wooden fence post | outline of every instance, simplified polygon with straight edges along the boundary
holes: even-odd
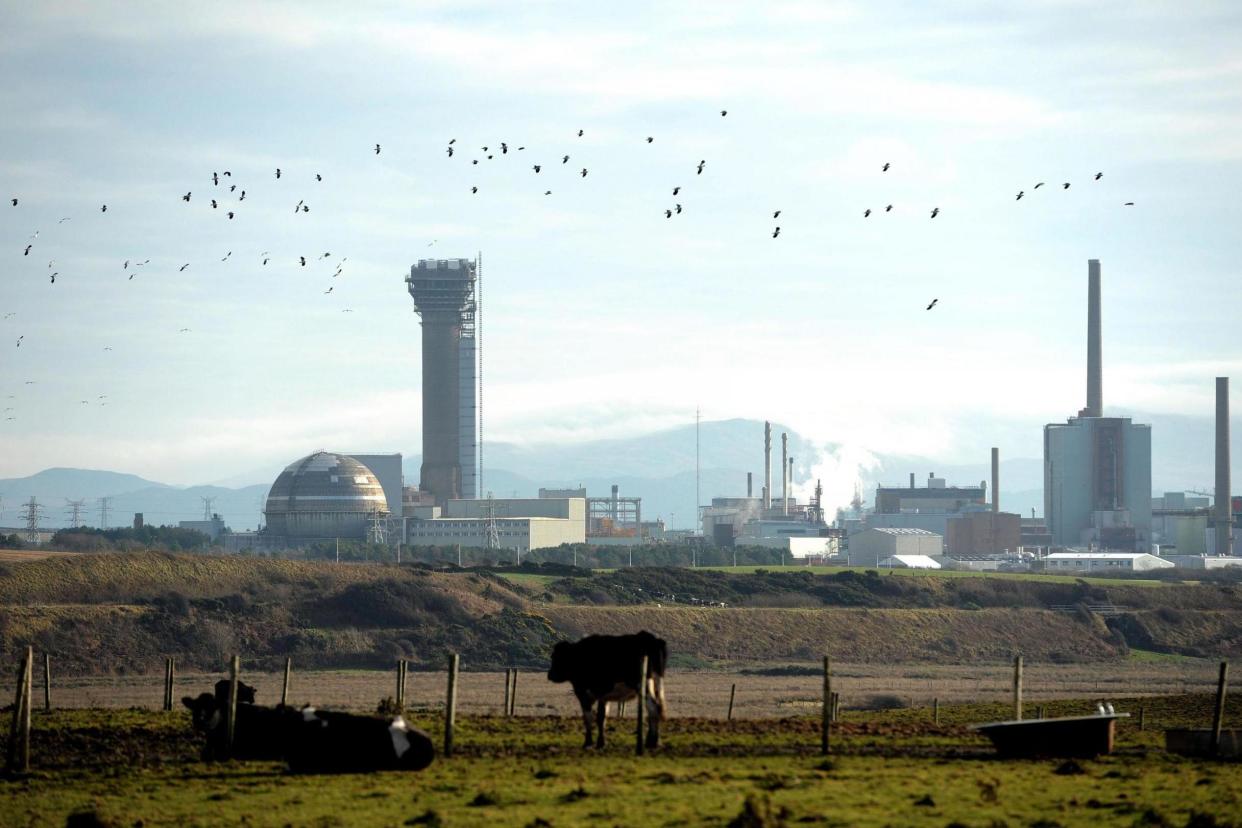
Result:
[[[727,721],[731,721],[733,713],[736,690],[736,683],[732,683],[731,688],[727,716]]]
[[[832,712],[831,667],[829,656],[823,656],[823,684],[822,691],[823,695],[821,717],[821,753],[827,756],[830,750],[830,736]]]
[[[1139,730],[1144,732],[1146,723],[1145,720],[1145,706],[1140,706],[1139,713],[1138,722]]]
[[[24,701],[21,726],[22,734],[19,761],[19,771],[23,773],[29,771],[30,763],[31,717],[33,702],[32,682],[33,672],[33,648],[28,646],[26,656],[26,667],[24,675]]]
[[[832,714],[831,718],[834,723],[840,721],[840,694],[838,690],[831,693],[832,707]]]
[[[176,665],[176,657],[174,656],[169,658],[168,675],[169,694],[168,707],[170,711],[174,709],[175,693]]]
[[[1211,743],[1211,754],[1218,757],[1220,746],[1223,720],[1224,716],[1228,670],[1228,662],[1222,661],[1220,665],[1217,693],[1213,719]]]
[[[1022,721],[1023,710],[1022,686],[1023,678],[1023,659],[1021,655],[1016,655],[1014,661],[1013,690],[1014,716],[1014,721]]]
[[[940,722],[940,706],[938,697],[933,699],[933,723],[938,726]]]
[[[506,717],[510,716],[510,703],[511,681],[511,676],[512,668],[506,668],[504,680],[503,709],[502,715]]]
[[[50,653],[45,652],[44,659],[44,698],[46,711],[51,711],[52,707],[51,702],[50,660]]]
[[[519,669],[515,667],[512,671],[511,685],[511,690],[509,694],[509,708],[508,715],[512,717],[516,716],[516,695]]]
[[[639,677],[638,696],[636,707],[637,712],[636,719],[636,755],[640,756],[644,755],[644,730],[645,710],[647,694],[648,656],[644,655],[641,660]]]
[[[11,772],[23,772],[28,769],[29,741],[29,720],[26,714],[29,707],[29,685],[28,678],[32,657],[32,648],[28,647],[20,663],[17,678],[17,687],[10,733],[9,748],[6,764],[7,769]]]
[[[286,657],[285,662],[283,677],[281,700],[281,706],[287,706],[288,702],[288,696],[291,673],[291,657]]]
[[[398,659],[397,664],[396,679],[395,702],[398,710],[404,710],[404,696],[405,682],[404,677],[405,663],[405,659]]]
[[[236,715],[238,699],[240,666],[240,659],[239,655],[233,655],[230,662],[229,688],[228,705],[226,715],[227,736],[226,747],[226,757],[231,758],[236,730]]]
[[[445,757],[451,757],[453,748],[453,734],[455,722],[455,714],[457,694],[457,684],[459,665],[459,655],[451,652],[448,656],[448,669],[444,741],[444,753]]]

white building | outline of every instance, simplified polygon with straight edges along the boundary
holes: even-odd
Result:
[[[405,544],[415,546],[448,546],[459,545],[465,548],[488,548],[490,524],[495,523],[497,548],[523,552],[569,544],[585,543],[586,502],[584,498],[449,500],[444,507],[424,506],[414,507],[413,516],[403,519],[403,540]]]
[[[1101,574],[1112,572],[1148,571],[1158,569],[1174,568],[1175,564],[1170,561],[1148,553],[1088,552],[1062,552],[1049,554],[1044,560],[1045,570],[1051,573],[1062,572],[1066,573],[1091,572]]]
[[[895,555],[881,560],[878,565],[881,568],[942,569],[941,564],[929,556],[923,555]]]
[[[922,529],[910,528],[875,528],[862,531],[850,537],[847,559],[849,565],[860,566],[878,566],[883,560],[897,556],[940,556],[943,552],[943,538],[939,535]]]

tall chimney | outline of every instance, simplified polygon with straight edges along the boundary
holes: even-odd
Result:
[[[1087,376],[1087,394],[1086,415],[1090,417],[1102,417],[1102,375],[1101,280],[1099,260],[1091,259],[1089,263],[1088,309]]]
[[[765,421],[764,430],[764,476],[763,507],[765,511],[771,509],[771,493],[772,489],[771,468],[771,425],[770,421]]]
[[[788,474],[788,436],[786,432],[782,432],[781,438],[782,442],[782,490],[781,494],[782,506],[782,515],[788,515],[788,485],[789,481]]]
[[[991,497],[992,507],[992,512],[995,514],[999,512],[999,448],[994,446],[991,450],[991,483],[992,493]]]
[[[910,480],[910,489],[914,489],[916,487],[915,478],[915,473],[911,472],[909,476]]]
[[[1232,546],[1232,536],[1229,403],[1229,377],[1216,377],[1215,501],[1215,554],[1219,556],[1227,556],[1231,554]]]
[[[792,489],[795,460],[794,456],[790,456],[787,470],[788,474],[787,483],[787,488]],[[794,504],[794,500],[792,496],[788,498],[788,503],[791,508]]]
[[[748,499],[752,498],[753,484],[753,472],[747,472],[746,496]]]

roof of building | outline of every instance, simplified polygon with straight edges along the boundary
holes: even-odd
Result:
[[[938,569],[942,568],[940,563],[929,556],[923,555],[894,555],[884,558],[879,562],[879,566],[883,566],[887,563],[891,565],[892,562],[896,562],[908,568],[921,568]]]
[[[272,514],[287,512],[388,512],[387,501],[381,485],[368,467],[352,457],[321,451],[302,458],[289,465],[273,483],[266,500],[265,513]]]
[[[940,537],[938,534],[924,529],[905,527],[874,527],[868,530],[863,531],[873,531],[893,535],[910,535]]]
[[[1111,559],[1115,560],[1126,559],[1134,559],[1146,556],[1157,557],[1150,554],[1152,553],[1129,552],[1060,552],[1056,553],[1051,553],[1045,557],[1052,559],[1060,559],[1064,560],[1075,559]]]

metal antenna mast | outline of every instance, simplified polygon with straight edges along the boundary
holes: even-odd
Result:
[[[204,521],[210,521],[212,518],[212,507],[216,498],[212,497],[201,496],[200,499],[204,505]]]
[[[66,499],[66,510],[70,515],[70,528],[82,527],[83,523],[81,518],[85,503],[85,500],[72,500]]]
[[[106,530],[108,527],[108,516],[110,509],[110,497],[102,497],[98,499],[100,515],[100,528]]]
[[[370,512],[370,526],[368,530],[368,542],[378,544],[387,544],[387,531],[386,522],[379,509],[375,509]]]
[[[495,506],[492,491],[487,492],[487,502],[485,506],[484,513],[486,521],[486,527],[485,547],[490,550],[500,548],[499,534],[495,514]]]
[[[42,516],[42,508],[37,502],[36,498],[33,495],[25,505],[26,541],[31,544],[38,544],[39,523]]]

